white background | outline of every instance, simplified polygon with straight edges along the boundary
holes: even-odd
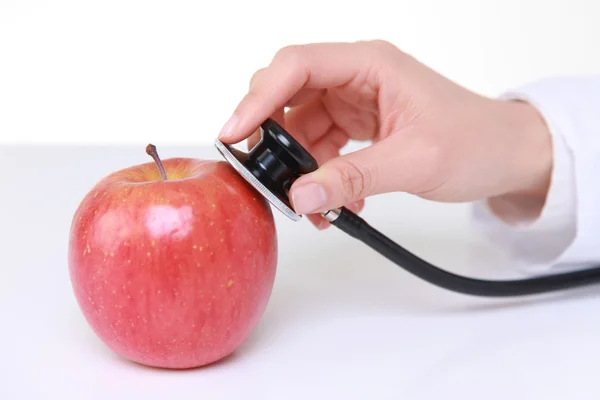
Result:
[[[531,298],[505,299],[480,299],[450,293],[416,279],[335,228],[319,233],[307,221],[293,222],[275,212],[280,249],[276,281],[269,305],[258,327],[233,356],[204,368],[177,372],[142,367],[119,358],[99,341],[83,318],[72,293],[66,261],[69,227],[75,208],[93,183],[112,170],[150,159],[141,146],[65,146],[0,147],[0,172],[14,167],[17,172],[6,174],[0,180],[0,358],[0,400],[163,400],[167,399],[254,400],[356,399],[465,400],[598,400],[600,393],[597,377],[600,370],[600,291],[595,287]],[[467,276],[499,278],[517,276],[508,257],[470,229],[466,205],[437,204],[398,194],[370,198],[363,216],[376,227],[409,250],[444,268]],[[162,154],[220,158],[212,146],[206,147],[161,147]]]
[[[338,231],[316,232],[306,221],[292,223],[276,213],[280,242],[280,260],[274,293],[259,327],[234,357],[210,367],[188,372],[167,372],[131,365],[110,353],[88,328],[72,295],[65,259],[70,219],[79,201],[97,180],[116,169],[149,160],[142,148],[152,140],[163,156],[219,157],[210,144],[245,91],[252,72],[266,65],[280,46],[317,41],[348,41],[377,38],[389,40],[457,82],[489,96],[545,75],[600,72],[600,9],[595,1],[445,1],[439,0],[266,2],[0,0],[0,141],[32,145],[0,148],[0,251],[0,399],[308,399],[599,399],[600,390],[594,382],[600,369],[600,295],[593,289],[534,299],[490,301],[449,294],[413,278]],[[470,229],[467,206],[428,203],[405,195],[388,195],[369,200],[364,217],[404,246],[442,267],[473,276],[514,276],[506,257]],[[195,146],[167,147],[180,142]],[[104,146],[72,147],[92,143]]]
[[[599,72],[600,7],[594,0],[393,0],[333,1],[321,0],[283,1],[114,0],[94,1],[66,0],[0,0],[0,140],[7,142],[105,142],[211,143],[243,94],[254,71],[267,65],[277,50],[286,45],[312,42],[386,39],[452,79],[476,91],[493,96],[513,86],[548,75]]]

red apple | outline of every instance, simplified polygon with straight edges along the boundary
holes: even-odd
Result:
[[[99,338],[113,351],[126,359],[149,366],[178,369],[202,366],[224,358],[241,345],[253,330],[262,316],[271,294],[277,264],[277,242],[274,220],[269,204],[225,162],[184,158],[176,158],[160,161],[150,145],[148,151],[156,160],[112,173],[97,183],[81,202],[73,218],[69,246],[69,272],[76,299],[88,323]]]

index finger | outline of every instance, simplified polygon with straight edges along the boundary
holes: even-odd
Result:
[[[232,116],[222,129],[219,139],[227,143],[237,143],[247,138],[271,115],[278,110],[284,108],[289,100],[302,89],[323,89],[337,87],[347,84],[364,73],[366,79],[370,70],[371,58],[366,53],[369,49],[360,43],[324,43],[288,46],[278,51],[269,66],[262,71],[260,77],[237,106]]]

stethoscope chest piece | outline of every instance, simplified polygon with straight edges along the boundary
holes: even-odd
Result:
[[[294,181],[302,175],[315,171],[318,167],[316,160],[287,132],[273,120],[269,119],[260,126],[261,139],[255,146],[246,153],[231,146],[216,140],[215,145],[218,150],[237,172],[251,185],[258,191],[276,208],[289,218],[296,221],[302,217],[294,212],[288,196],[289,190]]]

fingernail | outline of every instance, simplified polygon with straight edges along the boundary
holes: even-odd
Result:
[[[233,133],[236,126],[238,122],[239,118],[238,116],[234,114],[229,119],[224,125],[219,135],[219,138],[226,138],[232,136]]]
[[[317,183],[309,183],[296,188],[292,192],[292,200],[295,211],[299,214],[310,214],[324,206],[326,202],[326,194],[324,189]]]

